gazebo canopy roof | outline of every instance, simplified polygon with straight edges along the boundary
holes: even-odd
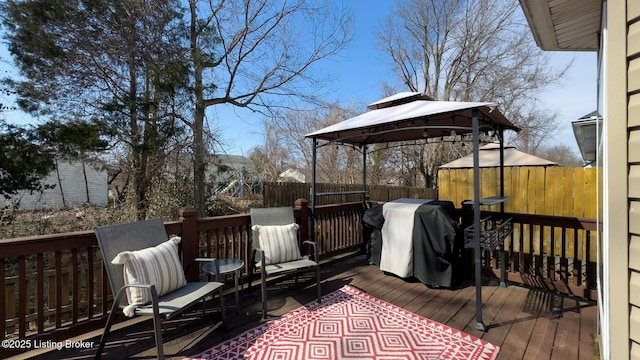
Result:
[[[360,145],[389,142],[404,141],[447,136],[451,135],[452,129],[457,134],[472,133],[472,109],[478,109],[479,131],[492,131],[500,128],[518,131],[517,127],[507,120],[497,108],[497,104],[492,102],[471,102],[435,101],[425,94],[414,92],[406,92],[397,94],[371,104],[367,107],[372,110],[351,118],[308,134],[304,137],[316,138],[333,142]]]
[[[525,166],[559,166],[554,162],[532,155],[522,152],[511,146],[504,146],[504,167]],[[500,144],[495,142],[479,148],[479,168],[500,167]],[[440,169],[469,168],[473,168],[474,164],[473,159],[473,154],[468,155],[441,166]]]

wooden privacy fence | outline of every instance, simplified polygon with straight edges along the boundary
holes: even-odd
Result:
[[[504,167],[504,185],[505,195],[511,198],[504,203],[504,211],[513,213],[549,215],[583,218],[596,218],[598,214],[598,205],[596,195],[597,181],[602,179],[601,168],[531,167]],[[440,200],[451,200],[458,208],[464,200],[473,199],[473,169],[444,169],[438,171],[438,182],[439,186],[438,195]],[[483,198],[500,194],[500,177],[499,168],[481,168],[480,173],[480,197]],[[485,210],[500,210],[497,206]]]
[[[311,184],[307,183],[279,183],[270,182],[264,183],[263,198],[264,207],[282,206],[282,204],[290,204],[298,198],[310,199],[311,188]],[[366,200],[380,202],[385,202],[400,198],[437,199],[437,193],[435,189],[431,189],[420,187],[390,186],[381,185],[367,185],[367,196]],[[338,204],[352,202],[362,202],[362,194],[348,194],[342,195],[321,196],[317,198],[317,205]],[[318,183],[316,186],[316,192],[335,192],[358,191],[364,190],[362,184],[336,184]]]

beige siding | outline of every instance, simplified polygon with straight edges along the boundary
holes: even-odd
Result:
[[[640,126],[640,94],[635,94],[630,96],[628,108],[628,125],[631,127]]]
[[[629,28],[628,39],[629,44],[628,49],[628,55],[631,56],[640,52],[640,22],[636,22],[638,23],[631,24]]]
[[[636,344],[638,343],[633,343],[631,349],[631,353],[630,360],[640,360],[640,345]]]
[[[630,163],[640,162],[640,130],[635,131],[631,131],[629,137],[629,141],[628,152],[629,150],[628,158]]]
[[[630,201],[629,212],[629,229],[632,234],[640,235],[640,201]]]
[[[630,335],[631,339],[637,343],[640,342],[640,308],[634,306],[631,310],[630,325]]]
[[[631,236],[630,247],[629,255],[630,261],[629,265],[632,270],[640,271],[640,236]]]
[[[629,198],[640,198],[640,165],[630,166],[629,179]]]
[[[640,89],[640,59],[636,59],[629,62],[628,75],[628,91],[631,92]]]
[[[630,284],[630,292],[629,296],[630,302],[634,307],[636,307],[640,306],[640,273],[633,271],[632,273],[631,271]]]
[[[640,20],[640,1],[634,0],[627,0],[627,18],[628,22],[627,45],[628,68],[627,81],[628,100],[627,125],[629,130],[628,149],[628,155],[629,171],[628,175],[629,219],[629,272],[630,276],[629,285],[629,300],[631,307],[629,322],[630,339],[632,339],[630,357],[632,359],[640,359],[640,218],[640,164],[640,132],[638,128],[640,124],[640,57]]]
[[[629,0],[628,3],[627,14],[628,12],[628,19],[635,19],[639,17],[640,17],[640,1],[634,0]]]

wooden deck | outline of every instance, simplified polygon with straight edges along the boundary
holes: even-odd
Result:
[[[368,265],[363,255],[348,257],[325,264],[322,268],[323,290],[325,294],[349,284],[379,298],[420,315],[484,339],[501,347],[498,359],[598,359],[596,342],[597,320],[597,305],[593,302],[513,285],[501,288],[495,280],[488,280],[482,291],[484,302],[483,321],[490,328],[485,333],[475,330],[475,288],[471,280],[464,281],[452,289],[432,289],[419,282],[409,281],[386,275],[374,266]],[[169,358],[181,358],[195,355],[260,323],[260,313],[259,288],[254,288],[253,294],[245,294],[240,309],[227,311],[227,328],[222,330],[219,314],[213,312],[202,318],[201,310],[165,324],[165,355]],[[108,359],[137,358],[155,358],[155,349],[152,334],[152,325],[150,321],[143,321],[115,331],[110,335],[103,358]],[[299,285],[294,288],[292,279],[279,279],[270,289],[269,311],[272,319],[314,300],[313,277],[301,277]],[[95,357],[95,347],[86,350],[36,351],[19,356],[40,359],[86,359]],[[100,330],[82,337],[83,341],[93,341],[97,345]],[[229,294],[227,304],[234,304],[233,295]]]

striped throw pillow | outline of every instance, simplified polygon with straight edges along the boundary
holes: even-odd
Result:
[[[286,225],[255,225],[251,228],[258,233],[258,240],[260,248],[264,251],[264,261],[265,265],[283,263],[302,259],[298,245],[297,236],[298,224],[293,223]]]
[[[124,281],[126,285],[133,284],[155,284],[158,296],[161,296],[184,286],[187,284],[183,269],[178,256],[178,245],[181,240],[181,237],[172,237],[171,239],[156,246],[136,251],[127,251],[119,253],[112,261],[113,264],[123,264],[123,269]],[[151,293],[147,288],[128,287],[126,291],[129,305],[123,309],[124,314],[132,317],[135,313],[135,308],[148,303],[152,300]]]

